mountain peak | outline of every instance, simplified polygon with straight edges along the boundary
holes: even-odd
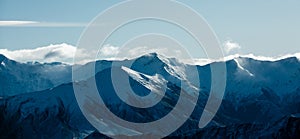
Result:
[[[1,62],[6,59],[8,58],[6,57],[2,54],[0,54],[0,60]]]
[[[159,54],[158,54],[154,52],[146,54],[145,54],[139,57],[140,58],[144,57],[144,58],[148,57],[149,58],[154,58],[158,57]]]
[[[136,60],[147,61],[152,61],[156,59],[160,61],[159,58],[159,54],[155,53],[150,53],[143,55],[137,58],[136,59]]]
[[[154,52],[150,53],[147,55],[154,56],[158,56],[158,53]]]

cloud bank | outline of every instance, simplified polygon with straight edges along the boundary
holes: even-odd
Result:
[[[158,53],[164,55],[168,57],[175,57],[179,59],[184,59],[183,55],[180,50],[176,49],[169,50],[169,49],[162,47],[161,48],[157,47],[156,48],[144,46],[137,47],[131,48],[123,48],[115,46],[108,44],[104,45],[103,47],[99,49],[99,53],[97,50],[93,51],[88,51],[84,49],[78,49],[74,46],[66,43],[60,44],[52,44],[48,46],[39,47],[34,49],[11,50],[5,49],[0,49],[0,54],[4,55],[10,59],[16,60],[16,61],[25,63],[28,62],[38,62],[43,63],[60,62],[68,64],[73,64],[73,59],[76,52],[77,64],[84,64],[92,61],[104,59],[109,60],[118,60],[131,59],[136,58],[149,53]]]
[[[56,62],[62,62],[70,64],[72,63],[74,54],[76,50],[76,47],[73,46],[65,43],[61,43],[63,44],[58,44],[41,47],[35,49],[31,49],[13,50],[13,51],[5,49],[0,49],[0,54],[3,54],[9,58],[20,62],[35,62],[33,61],[45,63]]]
[[[182,51],[178,50],[171,50],[163,47],[151,48],[144,46],[132,48],[122,48],[118,47],[108,44],[104,45],[99,51],[99,53],[96,51],[89,51],[82,49],[78,49],[74,46],[69,44],[63,43],[61,44],[52,44],[48,46],[45,46],[33,49],[12,50],[4,49],[0,49],[0,54],[3,54],[10,59],[16,60],[16,61],[25,63],[26,62],[34,62],[34,61],[43,63],[60,62],[68,64],[73,64],[73,59],[76,52],[77,52],[77,58],[80,64],[84,64],[89,62],[102,59],[111,60],[117,60],[132,59],[146,54],[155,52],[164,55],[168,57],[174,57],[181,61],[189,64],[200,65],[205,65],[217,61],[225,61],[233,59],[240,57],[246,57],[262,61],[275,61],[286,58],[291,57],[297,57],[300,61],[300,53],[290,54],[285,55],[276,57],[256,56],[254,54],[242,55],[237,54],[233,55],[229,55],[222,59],[187,59],[183,57]]]

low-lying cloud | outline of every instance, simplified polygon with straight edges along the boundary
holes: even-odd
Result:
[[[0,49],[0,53],[11,59],[21,62],[35,62],[33,61],[45,63],[56,62],[62,62],[71,64],[72,63],[74,54],[76,50],[76,47],[73,46],[65,43],[61,43],[63,44],[58,44],[41,47],[33,49],[12,50],[4,49]]]
[[[131,48],[123,48],[107,44],[100,48],[99,52],[95,51],[88,51],[84,49],[78,49],[74,46],[66,43],[60,44],[53,44],[33,49],[12,50],[4,49],[0,49],[0,54],[3,54],[10,59],[16,60],[16,61],[25,63],[28,62],[39,62],[43,63],[60,62],[69,64],[73,64],[73,60],[76,52],[77,63],[82,64],[93,61],[102,59],[113,60],[117,60],[132,59],[146,54],[155,52],[164,55],[168,57],[174,57],[181,61],[189,64],[204,65],[208,64],[215,61],[225,61],[237,58],[238,57],[247,57],[252,58],[257,60],[268,61],[274,61],[290,57],[297,57],[300,61],[300,53],[290,54],[285,55],[276,57],[256,56],[252,54],[244,55],[234,54],[236,55],[229,55],[222,59],[205,59],[207,58],[199,59],[191,59],[185,58],[181,50],[175,49],[169,49],[162,47],[156,47],[156,48],[144,46],[137,47]],[[230,48],[232,49],[236,47],[236,46]]]

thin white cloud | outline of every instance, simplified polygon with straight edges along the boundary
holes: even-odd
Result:
[[[0,26],[16,26],[25,25],[32,24],[36,24],[39,22],[33,21],[0,21]]]
[[[223,43],[225,52],[227,53],[225,54],[228,54],[233,51],[241,49],[241,46],[236,42],[231,41],[233,40],[228,40]]]
[[[87,26],[87,23],[75,23],[59,22],[47,22],[31,21],[24,21],[16,20],[14,21],[0,21],[0,27],[83,27]]]

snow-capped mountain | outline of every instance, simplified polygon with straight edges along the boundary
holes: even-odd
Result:
[[[240,57],[226,61],[227,73],[227,85],[222,104],[217,114],[207,127],[198,130],[198,123],[209,95],[211,80],[211,72],[210,65],[221,63],[217,62],[202,66],[197,66],[181,63],[175,60],[153,53],[132,60],[116,61],[96,61],[95,66],[96,75],[82,74],[78,82],[85,83],[95,77],[99,92],[107,107],[115,114],[121,118],[133,122],[148,122],[156,120],[168,114],[176,104],[180,95],[180,90],[184,90],[192,96],[195,93],[199,93],[199,98],[195,109],[191,116],[181,128],[169,136],[169,138],[180,137],[194,138],[223,137],[241,138],[245,137],[282,138],[299,138],[300,124],[300,63],[296,56],[276,61],[262,61],[244,57]],[[107,137],[97,132],[87,121],[81,112],[75,98],[71,81],[71,67],[66,65],[58,64],[21,64],[1,56],[0,83],[5,85],[9,85],[16,91],[21,91],[15,93],[3,86],[3,92],[17,95],[0,99],[0,138],[72,138],[76,137],[83,138],[104,138]],[[111,71],[129,77],[130,86],[140,96],[146,95],[151,91],[159,92],[163,85],[167,86],[163,99],[156,106],[146,109],[139,109],[124,103],[116,94],[111,81]],[[37,80],[41,78],[57,82],[49,86],[38,84],[32,85],[31,79]],[[27,89],[17,88],[22,86],[13,85],[14,82],[20,82],[19,77],[24,82],[28,82],[28,88],[35,91],[28,93]],[[65,67],[60,74],[42,71],[46,69],[57,70],[61,65]],[[91,98],[87,104],[87,108],[94,109],[96,101]],[[77,72],[84,71],[92,62],[77,68]],[[59,78],[50,77],[45,75],[46,73],[59,76]],[[199,73],[200,85],[196,81],[196,77]],[[37,70],[40,76],[32,76]],[[117,138],[124,135],[114,134]],[[14,77],[12,82],[8,77]],[[43,88],[47,90],[38,91]],[[49,66],[49,68],[42,67]]]
[[[32,92],[39,91],[51,88],[67,82],[71,82],[71,66],[61,63],[48,63],[42,64],[37,62],[25,63],[21,63],[11,60],[0,54],[0,79],[1,77],[0,84],[1,84],[0,89],[0,96],[2,97],[11,96],[19,94]]]

